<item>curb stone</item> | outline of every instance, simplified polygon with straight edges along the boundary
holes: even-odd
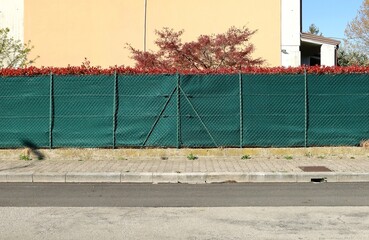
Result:
[[[195,173],[178,173],[178,183],[199,184],[204,184],[206,183],[207,175],[206,173],[197,172]]]
[[[120,182],[123,183],[153,183],[153,173],[146,172],[140,173],[134,173],[126,172],[122,172],[121,174],[121,178]]]
[[[240,183],[245,182],[249,182],[250,177],[248,173],[238,172],[233,173],[227,172],[215,172],[211,173],[208,173],[206,177],[206,183],[218,183],[235,182]]]
[[[40,172],[38,173],[34,173],[33,176],[33,182],[41,182],[48,183],[46,182],[55,183],[65,183],[66,181],[66,174],[68,173],[48,172]]]
[[[18,173],[10,173],[6,175],[6,181],[9,182],[33,182],[33,172],[20,172]]]
[[[78,182],[92,182],[103,183],[103,182],[107,183],[111,183],[115,182],[117,183],[121,182],[121,173],[119,172],[110,172],[92,173],[72,172],[70,172],[66,174],[66,178],[65,182],[71,182],[69,183]]]
[[[153,173],[152,177],[153,183],[178,183],[179,179],[178,178],[178,173]]]
[[[0,182],[4,183],[7,182],[7,175],[10,173],[4,172],[0,172]]]
[[[369,182],[369,173],[337,173],[337,182]]]
[[[295,173],[272,173],[264,172],[260,172],[258,173],[250,173],[249,176],[249,181],[252,182],[295,182],[297,181],[297,177]]]
[[[320,182],[318,181],[325,182],[337,182],[337,173],[335,172],[313,172],[305,173],[307,172],[304,172],[296,174],[297,176],[297,182],[311,182],[315,181]],[[344,175],[346,175],[345,173]]]
[[[248,182],[255,183],[263,183],[302,182],[369,182],[369,173],[335,172],[315,172],[281,173],[259,172],[243,173],[245,172],[212,172],[206,173],[200,172],[178,173],[173,173],[143,172],[139,173],[129,172],[66,172],[62,173],[54,172],[0,172],[0,182],[33,182],[86,183],[152,183],[156,184],[161,183],[179,183],[190,184],[223,183],[233,183],[231,182],[244,183]]]

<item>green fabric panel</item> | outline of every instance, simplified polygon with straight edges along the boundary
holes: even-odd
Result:
[[[181,77],[181,87],[182,89],[180,99],[181,131],[181,142],[182,146],[189,147],[239,146],[240,142],[240,109],[239,86],[239,75],[186,75]]]
[[[304,75],[250,75],[244,74],[242,77],[243,117],[243,146],[262,147],[281,147],[304,146],[305,142],[305,80]]]
[[[239,75],[188,75],[180,76],[181,90],[177,89],[178,75],[118,75],[117,89],[114,88],[115,76],[100,75],[96,76],[53,76],[53,123],[52,127],[53,147],[113,147],[114,121],[114,94],[117,94],[116,111],[116,146],[149,147],[177,147],[179,141],[180,147],[240,147],[240,131],[242,126],[242,145],[246,147],[293,147],[304,146],[306,136],[308,146],[335,146],[344,145],[357,146],[362,140],[369,139],[369,76],[364,74],[334,75],[307,75],[307,89],[305,89],[305,75],[242,75],[242,108],[240,113]],[[0,77],[0,148],[6,148],[30,146],[49,147],[50,111],[50,76],[37,76],[33,77]],[[305,102],[305,91],[309,94]],[[239,118],[243,112],[241,125]]]
[[[350,74],[348,75],[309,75],[308,80],[309,102],[308,100],[309,110],[308,141],[309,146],[332,146],[347,145],[352,146],[359,145],[361,140],[369,139],[369,79],[368,75],[360,74]]]
[[[152,146],[175,147],[177,143],[177,93],[176,89],[177,85],[177,75],[118,75],[118,89],[119,103],[117,117],[116,144],[119,146]]]
[[[35,76],[33,77],[4,77],[0,78],[0,147],[5,148],[22,147],[26,146],[31,147],[45,147],[49,145],[49,111],[50,107],[49,100],[50,78],[47,76]]]
[[[114,87],[115,76],[102,75],[90,76],[54,76],[54,117],[53,140],[53,146],[58,147],[105,147],[112,146],[113,142],[113,121]]]

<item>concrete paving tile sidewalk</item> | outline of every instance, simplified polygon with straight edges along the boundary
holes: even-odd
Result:
[[[369,181],[369,160],[368,156],[354,157],[327,157],[323,158],[309,157],[254,157],[248,160],[230,156],[228,157],[200,157],[195,160],[189,160],[185,157],[170,157],[166,158],[154,157],[140,157],[118,160],[103,159],[99,160],[55,160],[51,159],[26,161],[17,159],[0,160],[0,182],[129,182],[162,183],[203,183],[226,182],[304,182],[317,181],[340,182],[352,182]],[[305,172],[299,167],[323,166],[332,171],[329,172]]]

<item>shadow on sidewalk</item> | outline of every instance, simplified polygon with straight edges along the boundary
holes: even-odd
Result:
[[[19,166],[13,167],[2,169],[0,169],[0,172],[11,170],[21,169],[31,167],[35,165],[33,163],[29,163],[31,164]]]
[[[22,142],[24,146],[30,149],[32,154],[33,153],[36,156],[38,160],[43,160],[45,158],[44,154],[43,154],[38,150],[38,146],[30,141],[26,140],[23,140]]]

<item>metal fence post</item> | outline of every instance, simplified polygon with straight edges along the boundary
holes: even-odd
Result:
[[[116,70],[114,73],[114,82],[113,101],[113,149],[115,149],[116,143],[116,129],[117,111],[117,82],[118,78]]]
[[[308,92],[307,77],[307,73],[305,68],[304,73],[304,84],[305,92],[304,90],[305,100],[305,128],[304,133],[305,131],[304,142],[304,147],[306,148],[308,145]]]
[[[239,76],[239,102],[240,108],[239,106],[240,122],[240,148],[244,147],[243,146],[243,104],[242,87],[242,75],[240,71]]]
[[[180,75],[181,74],[177,73],[177,148],[178,150],[181,146],[181,123],[180,100]]]
[[[52,135],[54,121],[53,118],[54,112],[53,91],[53,73],[51,72],[49,76],[49,113],[49,149],[52,149],[53,143],[53,133]]]

